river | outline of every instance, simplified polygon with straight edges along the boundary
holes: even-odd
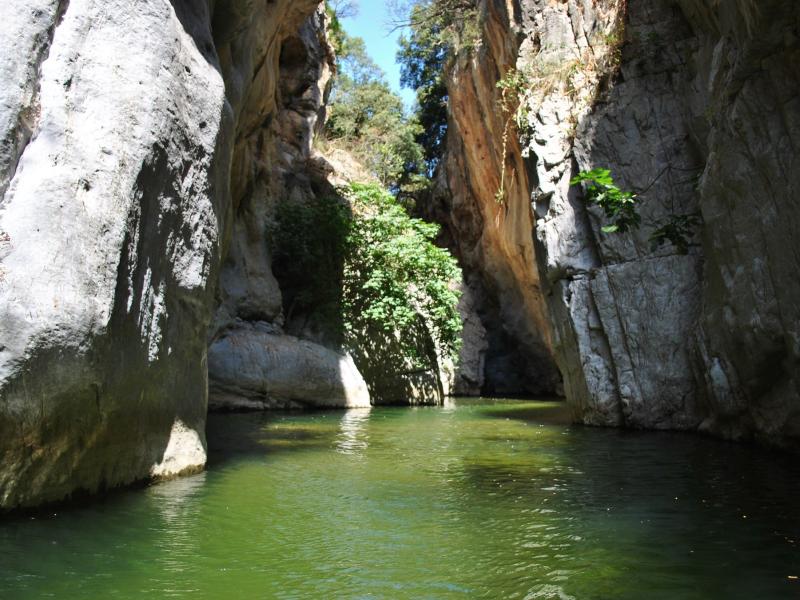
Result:
[[[730,599],[800,598],[800,483],[796,460],[783,454],[687,434],[619,431],[569,425],[559,403],[504,400],[457,400],[444,408],[379,408],[361,411],[211,415],[208,426],[210,461],[205,474],[116,493],[82,504],[4,519],[0,524],[0,598],[341,598]]]

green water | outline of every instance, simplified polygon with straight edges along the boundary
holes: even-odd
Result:
[[[0,521],[0,598],[398,598],[755,599],[800,597],[800,549],[800,483],[795,461],[787,456],[689,435],[624,432],[568,426],[558,404],[506,401],[464,401],[450,407],[294,414],[212,415],[209,425],[210,464],[206,474],[107,496],[88,505]]]

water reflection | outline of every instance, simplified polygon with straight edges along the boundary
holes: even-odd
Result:
[[[190,567],[194,552],[197,547],[197,540],[194,534],[199,512],[196,499],[206,484],[206,471],[196,475],[167,481],[152,486],[146,489],[148,498],[155,507],[163,522],[153,530],[158,536],[158,544],[162,550],[156,556],[161,570],[168,573],[183,573]],[[149,591],[156,592],[157,585]],[[167,596],[180,595],[167,593]]]
[[[335,444],[336,451],[343,454],[356,455],[362,455],[368,447],[368,435],[366,429],[371,412],[371,408],[362,408],[360,409],[353,409],[345,411],[340,421],[338,433]]]
[[[147,488],[146,494],[154,503],[167,524],[171,524],[185,517],[189,502],[200,492],[206,482],[207,473],[205,471],[195,475],[162,482]]]
[[[83,509],[59,511],[58,516],[0,524],[0,598],[340,598],[497,598],[655,600],[764,599],[797,597],[800,585],[800,519],[796,506],[800,485],[794,460],[753,447],[679,434],[630,433],[570,426],[556,417],[560,407],[552,403],[458,400],[454,408],[398,408],[261,415],[224,415],[209,420],[210,469],[207,473],[117,495]]]
[[[450,396],[446,396],[443,401],[442,406],[441,404],[441,409],[446,412],[452,412],[456,410],[457,406],[456,399]]]

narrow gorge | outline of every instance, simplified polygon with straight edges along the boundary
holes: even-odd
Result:
[[[409,527],[451,534],[430,541],[454,555],[480,544],[470,536],[490,522],[509,540],[530,526],[511,504],[552,500],[556,518],[536,503],[565,546],[588,539],[587,555],[602,563],[607,530],[593,510],[613,512],[617,473],[603,456],[636,472],[630,518],[618,527],[634,536],[632,523],[664,499],[713,497],[736,514],[735,527],[719,516],[709,540],[727,527],[741,549],[751,542],[738,520],[775,502],[757,533],[793,541],[770,557],[781,569],[797,559],[792,463],[800,444],[800,215],[793,196],[800,186],[800,4],[792,0],[431,0],[400,3],[404,83],[417,93],[414,116],[398,97],[384,116],[370,107],[355,134],[343,105],[349,99],[382,103],[392,93],[359,40],[342,31],[353,3],[309,0],[16,0],[0,6],[0,510],[10,515],[88,496],[102,503],[108,491],[145,483],[148,495],[173,489],[180,498],[196,481],[217,482],[240,456],[268,456],[276,470],[239,483],[243,495],[288,494],[268,501],[274,512],[301,502],[290,487],[323,497],[328,476],[336,515],[347,511],[349,494],[366,508],[359,528],[380,527],[382,511],[444,506],[461,516],[459,497],[475,502],[468,533],[422,519]],[[628,593],[576,578],[573,589],[552,573],[571,570],[556,551],[554,563],[528,563],[543,583],[466,579],[425,588],[410,580],[392,588],[322,578],[316,589],[278,578],[280,588],[246,588],[245,597],[298,597],[377,593],[379,597],[453,597],[608,598],[647,597],[648,585],[633,583]],[[742,598],[718,576],[706,592],[656,587],[653,597]],[[535,548],[539,538],[500,542],[487,572],[506,573],[508,547]],[[686,462],[669,466],[657,499],[645,485],[665,451]],[[745,475],[763,472],[764,486],[736,483],[723,458],[729,451]],[[777,581],[757,579],[768,597],[781,597],[800,573],[782,573]],[[627,545],[612,561],[614,586],[636,564]],[[612,209],[592,186],[600,178],[631,206]],[[585,532],[561,522],[580,501]],[[379,469],[367,476],[342,458],[353,456]],[[149,520],[154,505],[139,504],[131,512]],[[670,568],[683,569],[684,557],[661,557]],[[719,486],[698,492],[704,472]],[[13,596],[20,579],[0,583]],[[623,209],[633,224],[617,225]],[[575,498],[557,495],[571,484]]]

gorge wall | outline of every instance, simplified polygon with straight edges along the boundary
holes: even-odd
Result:
[[[239,294],[223,283],[216,299],[217,281],[231,269],[220,264],[230,247],[233,264],[248,251],[245,213],[249,197],[259,192],[259,143],[277,113],[282,45],[318,7],[316,0],[203,2],[174,0],[28,0],[0,5],[0,96],[0,342],[0,508],[55,501],[75,490],[93,491],[153,476],[172,476],[204,467],[208,332],[216,304],[235,307],[221,322],[251,310],[248,299],[258,298],[260,315],[276,309],[268,274],[254,266],[249,289]]]
[[[28,506],[144,479],[193,472],[205,466],[205,422],[207,407],[369,406],[369,390],[354,362],[296,320],[286,319],[283,292],[272,271],[267,229],[276,204],[328,194],[340,168],[314,151],[311,140],[323,121],[334,57],[324,33],[324,11],[315,0],[140,0],[28,0],[0,5],[0,302],[0,508]],[[482,42],[474,53],[459,55],[448,71],[450,136],[431,210],[465,268],[465,342],[454,391],[465,393],[565,394],[577,420],[586,424],[699,430],[797,447],[800,422],[798,401],[800,220],[792,199],[800,178],[800,5],[787,1],[716,3],[694,0],[482,0]],[[603,214],[568,183],[577,172],[595,167],[609,167],[622,187],[641,192],[643,227],[632,234],[605,234]],[[652,248],[648,237],[659,218],[698,211],[703,218],[685,254],[668,244]],[[526,75],[524,120],[502,144],[508,116],[498,109],[498,81],[512,70]],[[505,194],[495,199],[505,171]]]
[[[329,162],[312,148],[313,139],[324,123],[326,101],[335,67],[334,52],[327,39],[324,9],[320,6],[299,28],[296,19],[290,19],[268,58],[270,65],[248,88],[238,121],[232,160],[232,211],[228,251],[222,264],[216,301],[218,306],[210,330],[209,367],[210,407],[218,409],[251,409],[319,407],[369,407],[370,397],[365,382],[351,358],[316,342],[325,343],[285,320],[283,291],[273,272],[268,230],[280,202],[303,203],[329,191],[337,174]],[[272,39],[262,31],[245,44]],[[226,81],[226,88],[236,93],[237,80]]]
[[[800,413],[797,372],[800,295],[793,273],[798,268],[798,218],[792,195],[800,181],[797,166],[800,137],[799,4],[787,1],[706,3],[687,0],[600,1],[488,0],[481,3],[483,40],[477,52],[460,56],[448,73],[450,101],[445,181],[436,210],[473,281],[500,306],[500,326],[519,346],[532,376],[540,377],[543,389],[552,388],[552,360],[557,364],[576,420],[589,424],[655,428],[699,429],[732,438],[757,437],[773,443],[796,446]],[[639,192],[643,226],[631,234],[606,234],[602,211],[587,204],[569,180],[579,172],[597,167],[609,168],[622,188]],[[503,157],[499,80],[512,70],[525,75],[523,119]],[[653,249],[648,238],[662,218],[698,212],[703,216],[684,254],[668,243]],[[503,202],[495,201],[503,161],[509,178]]]

